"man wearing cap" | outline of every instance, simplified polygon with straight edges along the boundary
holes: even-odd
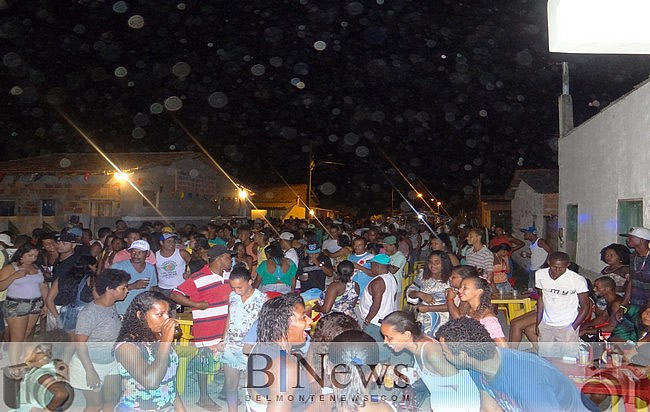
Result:
[[[297,268],[299,265],[299,260],[297,252],[292,246],[292,243],[294,239],[293,233],[289,232],[284,232],[280,234],[280,245],[283,251],[286,258],[289,259],[295,263]]]
[[[210,351],[209,347],[213,347],[222,341],[225,331],[227,321],[229,297],[231,290],[228,278],[232,263],[232,257],[235,253],[224,245],[215,245],[208,250],[208,257],[209,263],[200,270],[192,274],[188,278],[172,291],[170,298],[177,303],[193,308],[192,312],[193,324],[192,333],[194,337],[193,343],[205,353]],[[208,410],[218,410],[216,403],[209,397],[207,387],[207,374],[199,374],[198,379],[200,395],[196,405]]]
[[[548,257],[553,251],[545,240],[537,236],[537,229],[533,226],[526,228],[521,228],[520,230],[523,234],[524,240],[531,242],[529,256],[530,258],[530,264],[528,268],[529,277],[528,282],[528,288],[530,291],[534,290],[535,276],[535,272],[542,267],[547,260]],[[526,257],[524,252],[522,252],[522,256]]]
[[[72,271],[78,259],[79,255],[75,250],[75,246],[78,244],[79,238],[71,233],[62,233],[57,237],[56,248],[59,255],[57,260],[53,266],[52,273],[52,281],[61,276],[65,276]]]
[[[642,227],[633,227],[627,235],[622,235],[627,237],[626,245],[634,250],[630,258],[630,271],[628,287],[631,287],[629,306],[625,315],[628,319],[635,320],[638,316],[639,311],[643,305],[650,301],[650,229]]]
[[[133,242],[142,239],[138,229],[132,228],[128,228],[125,232],[124,240],[126,245],[127,245],[126,249],[121,250],[114,254],[113,261],[114,263],[129,260],[131,257],[129,250],[130,247]],[[155,254],[151,253],[146,257],[146,262],[152,265],[156,265]]]
[[[321,252],[320,245],[313,241],[309,241],[305,250],[305,256],[299,260],[297,275],[300,282],[300,290],[303,292],[313,288],[325,290],[326,278],[333,276],[333,268],[331,259]]]
[[[397,309],[396,300],[395,296],[398,294],[398,284],[394,276],[389,270],[391,264],[391,260],[389,256],[385,254],[378,254],[370,261],[371,265],[371,275],[373,278],[368,284],[365,291],[359,301],[359,311],[364,331],[374,338],[379,343],[383,342],[380,330],[380,323],[382,319]]]
[[[390,261],[389,272],[393,274],[398,285],[397,293],[395,299],[395,307],[399,309],[403,293],[402,287],[403,271],[406,264],[407,260],[403,253],[398,250],[398,241],[396,237],[391,235],[384,238],[384,242],[385,254],[390,257]]]
[[[172,233],[161,233],[159,237],[160,241],[160,250],[155,253],[156,257],[156,268],[158,276],[158,286],[161,292],[169,297],[170,292],[185,280],[187,264],[191,258],[189,253],[186,250],[177,248],[176,243],[178,238],[176,234]]]
[[[150,248],[149,243],[143,240],[134,240],[128,249],[130,256],[129,260],[112,263],[114,264],[110,268],[122,270],[130,274],[132,282],[128,284],[128,288],[129,292],[124,300],[116,302],[116,307],[119,314],[123,316],[131,302],[137,295],[157,285],[156,267],[145,260],[150,253]]]

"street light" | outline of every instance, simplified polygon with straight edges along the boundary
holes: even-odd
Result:
[[[245,200],[248,196],[248,194],[246,190],[244,189],[239,189],[238,194],[238,196],[240,200]]]
[[[439,215],[440,210],[441,202],[439,201],[436,203],[437,207],[437,212]]]
[[[309,210],[309,215],[312,216],[316,215],[315,214],[315,211],[312,209]]]
[[[424,197],[423,196],[422,193],[417,193],[417,197],[420,198]]]
[[[650,12],[650,3],[646,0],[619,0],[615,1],[607,0],[549,0],[547,6],[549,42],[549,48],[550,52],[570,53],[629,54],[650,54],[650,32],[647,28],[647,17]]]
[[[116,180],[122,182],[122,181],[126,181],[129,179],[128,174],[127,174],[123,172],[116,172],[114,175],[114,176]]]

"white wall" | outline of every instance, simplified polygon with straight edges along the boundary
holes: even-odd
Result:
[[[534,224],[538,230],[538,237],[544,238],[544,222],[543,218],[544,210],[544,195],[536,192],[524,181],[522,180],[519,185],[511,202],[512,233],[514,237],[523,240],[523,233],[519,231],[522,228],[528,228]],[[522,258],[519,252],[513,253],[513,259],[524,268],[528,266],[530,260]],[[525,241],[526,245],[523,250],[527,249],[529,242]]]
[[[623,97],[559,140],[559,180],[560,184],[559,217],[559,228],[566,228],[566,204],[577,204],[579,217],[576,262],[590,271],[599,272],[603,265],[599,258],[600,248],[617,241],[617,233],[628,229],[618,227],[617,216],[618,200],[643,199],[644,226],[650,226],[650,131],[650,83],[646,82],[637,89]]]

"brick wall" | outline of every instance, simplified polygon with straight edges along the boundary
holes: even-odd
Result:
[[[558,216],[558,209],[559,193],[553,193],[551,194],[546,194],[543,196],[544,208],[544,216]]]

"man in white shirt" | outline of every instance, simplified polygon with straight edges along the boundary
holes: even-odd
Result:
[[[579,327],[588,314],[590,308],[587,283],[584,277],[568,269],[570,257],[564,252],[552,252],[548,259],[549,267],[537,270],[535,274],[535,286],[539,293],[537,304],[537,331],[539,343],[539,356],[549,357],[577,356],[577,344],[570,344],[579,342]]]
[[[299,261],[298,255],[296,251],[292,246],[292,243],[294,239],[293,233],[289,232],[282,232],[279,237],[280,239],[280,245],[284,253],[284,256],[292,261],[296,264],[296,267],[298,267]]]
[[[402,285],[403,273],[407,260],[403,253],[398,250],[398,239],[394,236],[388,236],[384,238],[384,246],[386,253],[390,258],[390,263],[389,270],[395,277],[398,287],[398,293],[396,294],[395,307],[400,310],[401,306],[401,303],[403,295]]]

